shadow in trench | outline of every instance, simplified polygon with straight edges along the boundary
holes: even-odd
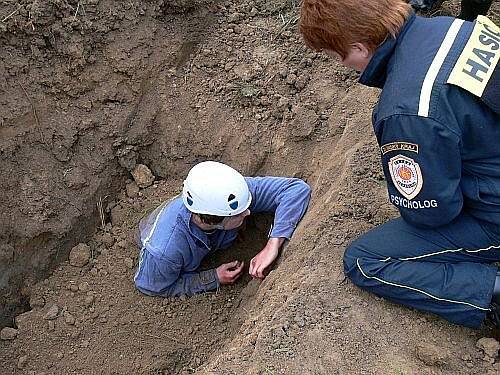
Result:
[[[243,261],[245,263],[244,267],[243,274],[234,286],[242,289],[251,279],[248,273],[250,260],[261,250],[263,249],[267,242],[270,229],[273,222],[273,215],[269,214],[252,214],[246,219],[237,239],[233,245],[226,249],[221,249],[216,251],[205,258],[201,266],[202,269],[207,269],[214,268],[224,263],[231,262],[235,260]]]

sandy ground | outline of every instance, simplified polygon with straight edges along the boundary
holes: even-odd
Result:
[[[397,306],[355,288],[342,274],[342,253],[349,242],[365,231],[398,215],[387,201],[384,178],[379,165],[379,154],[369,119],[379,92],[356,84],[356,74],[305,48],[296,31],[298,2],[292,0],[270,1],[81,1],[0,1],[0,106],[0,151],[2,174],[0,185],[6,199],[1,199],[0,254],[1,324],[16,328],[8,340],[0,340],[0,373],[12,374],[274,374],[498,374],[500,370],[489,332],[456,327],[438,318]],[[132,280],[137,261],[135,230],[139,217],[179,192],[183,176],[195,162],[208,159],[223,160],[249,175],[279,175],[302,177],[313,187],[313,198],[308,212],[273,270],[262,284],[245,276],[236,285],[191,298],[167,299],[145,297],[134,289]],[[234,258],[248,260],[262,248],[272,217],[251,217],[239,243],[207,260],[206,268]],[[143,188],[131,178],[138,165],[147,165],[155,179],[142,175]],[[70,249],[79,244],[83,266],[70,265],[67,259]],[[456,13],[457,1],[444,3],[443,13]],[[495,2],[490,15],[499,19],[499,5]]]

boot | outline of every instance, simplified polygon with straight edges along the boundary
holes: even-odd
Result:
[[[493,0],[461,0],[461,11],[458,18],[463,19],[467,21],[472,21],[476,19],[478,15],[486,15],[491,5]]]
[[[492,298],[490,306],[490,310],[487,314],[484,322],[486,327],[493,331],[493,335],[498,339],[500,336],[500,269],[499,269],[496,276]]]

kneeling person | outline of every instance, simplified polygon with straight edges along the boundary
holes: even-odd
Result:
[[[250,262],[249,272],[252,277],[263,279],[265,270],[275,260],[284,241],[289,240],[307,208],[310,198],[310,188],[304,181],[294,178],[270,177],[244,177],[234,169],[222,163],[207,161],[198,164],[191,169],[183,185],[182,197],[176,197],[158,207],[139,224],[141,252],[138,268],[134,279],[136,287],[146,295],[167,296],[191,295],[215,289],[222,284],[232,284],[242,275],[244,262],[235,261],[221,265],[215,269],[198,271],[201,261],[209,254],[217,250],[229,247],[235,240],[238,234],[238,229],[251,212],[270,212],[275,214],[274,222],[267,244]]]

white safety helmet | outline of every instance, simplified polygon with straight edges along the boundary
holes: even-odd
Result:
[[[194,213],[221,216],[235,216],[245,211],[250,206],[252,198],[246,182],[243,176],[236,170],[222,163],[211,161],[205,161],[194,166],[190,171],[184,181],[182,195],[183,201],[188,210]]]

